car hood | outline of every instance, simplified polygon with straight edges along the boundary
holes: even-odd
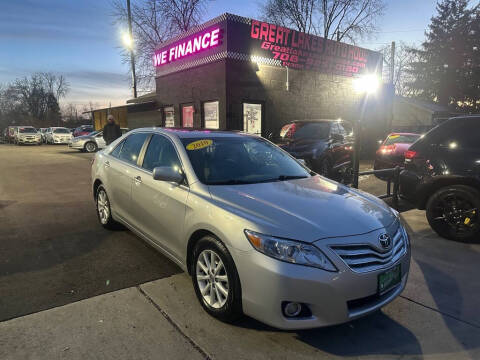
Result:
[[[251,229],[262,231],[270,235],[312,242],[323,238],[348,236],[366,233],[389,225],[395,220],[395,216],[388,206],[381,200],[371,195],[352,189],[320,176],[315,176],[296,180],[254,184],[225,186],[208,186],[213,200],[221,207],[254,222],[259,229]]]
[[[87,135],[82,135],[84,136],[79,136],[73,138],[76,140],[89,140],[94,139],[94,137]]]

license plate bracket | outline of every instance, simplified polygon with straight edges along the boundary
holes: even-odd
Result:
[[[401,264],[397,264],[397,265],[385,271],[378,275],[378,294],[381,295],[385,294],[387,292],[400,283],[401,279]]]

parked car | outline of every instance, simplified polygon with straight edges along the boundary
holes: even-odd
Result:
[[[86,135],[72,138],[68,144],[69,147],[73,149],[77,149],[83,152],[83,151],[91,153],[106,147],[105,139],[104,141],[103,136],[103,131],[95,131]],[[130,130],[127,128],[121,128],[122,135]]]
[[[341,180],[345,177],[351,175],[354,138],[353,129],[350,123],[340,120],[307,120],[305,121],[295,121],[282,127],[279,137],[276,141],[280,147],[288,152],[297,159],[303,159],[308,167],[321,175],[337,180]]]
[[[51,144],[68,144],[72,137],[72,135],[68,128],[60,127],[51,127],[49,128],[48,128],[45,134],[46,139],[46,143]]]
[[[95,130],[94,129],[92,125],[82,125],[78,127],[73,131],[73,137],[76,137],[86,135],[87,135]]]
[[[41,135],[34,127],[28,126],[19,126],[15,128],[14,137],[14,143],[18,145],[33,144],[37,145],[41,145],[42,144],[42,140]]]
[[[405,170],[400,173],[400,190],[402,195],[420,209],[426,209],[426,214],[429,224],[440,236],[457,241],[472,241],[480,239],[480,143],[479,139],[480,129],[480,116],[453,117],[434,128],[409,147],[405,154]]]
[[[8,126],[7,129],[7,142],[12,144],[15,143],[15,128],[16,130],[17,126]]]
[[[42,139],[42,142],[45,143],[46,143],[46,133],[48,129],[49,128],[40,128],[39,131],[41,135]]]
[[[408,236],[397,212],[376,197],[350,188],[313,173],[284,151],[267,140],[257,136],[230,132],[150,128],[133,130],[95,155],[91,171],[93,192],[99,221],[104,228],[112,229],[119,222],[161,251],[191,275],[194,289],[200,303],[209,314],[225,321],[232,321],[243,313],[275,327],[286,329],[310,328],[346,322],[377,310],[397,297],[405,287],[410,265],[410,248]]]
[[[398,166],[402,167],[405,159],[403,154],[409,149],[410,145],[420,138],[421,134],[409,133],[397,133],[390,133],[382,143],[381,143],[379,148],[376,152],[374,163],[374,170],[389,169]],[[376,177],[382,180],[388,180],[389,176],[384,174],[375,174]]]

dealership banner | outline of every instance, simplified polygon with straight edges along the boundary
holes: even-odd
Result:
[[[157,70],[157,76],[178,71],[227,58],[246,61],[250,61],[301,70],[307,70],[330,74],[346,76],[354,76],[365,73],[381,72],[382,57],[380,53],[352,45],[339,42],[269,23],[230,14],[224,14],[199,26],[180,36],[165,43],[154,52],[153,63]]]

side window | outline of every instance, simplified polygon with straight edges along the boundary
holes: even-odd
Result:
[[[116,158],[118,158],[123,145],[125,141],[125,140],[121,142],[115,147],[115,148],[111,153],[110,151],[110,155]]]
[[[345,131],[347,137],[348,136],[349,136],[353,134],[353,128],[351,124],[347,122],[342,122],[341,124]]]
[[[344,128],[341,123],[338,123],[336,124],[338,128],[339,134],[345,137],[346,135],[347,137],[347,134]]]
[[[338,123],[331,123],[330,128],[330,135],[332,135],[339,134],[339,130],[337,124]]]
[[[431,137],[432,142],[444,146],[454,149],[456,148],[471,149],[477,149],[480,147],[478,139],[478,135],[480,130],[480,122],[473,119],[458,119],[450,122],[442,126],[438,127],[437,131]]]
[[[180,161],[178,157],[177,153],[173,145],[170,140],[163,136],[159,135],[154,135],[151,140],[146,151],[144,158],[142,167],[147,170],[152,171],[156,167],[166,166],[167,167],[172,167],[176,166],[180,167]]]
[[[118,158],[127,162],[134,164],[136,164],[139,155],[142,147],[146,139],[149,134],[145,133],[136,133],[127,137],[124,142],[119,154]]]

